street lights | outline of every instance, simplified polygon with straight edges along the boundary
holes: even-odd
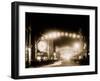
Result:
[[[36,53],[35,57],[36,55],[36,59],[40,60],[40,57],[37,57],[39,51],[44,54],[45,53],[46,53],[48,57],[48,61],[50,59],[52,55],[56,57],[57,52],[56,54],[55,49],[54,42],[53,41],[58,39],[59,38],[65,37],[73,39],[79,39],[80,41],[81,35],[76,33],[70,32],[65,32],[55,31],[51,31],[53,32],[49,32],[44,34],[37,40],[35,46],[36,44],[36,50],[35,55]],[[79,42],[75,42],[77,43],[74,43],[73,47],[74,49],[73,50],[77,51],[77,52],[81,50],[81,44]],[[44,59],[46,59],[45,57]],[[41,56],[42,58],[42,55]]]
[[[42,40],[49,39],[56,39],[60,37],[64,37],[63,36],[75,39],[76,37],[76,39],[80,39],[81,37],[81,35],[74,33],[66,32],[62,32],[54,31],[56,32],[51,32],[44,34],[41,38]]]

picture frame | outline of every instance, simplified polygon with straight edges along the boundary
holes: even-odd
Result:
[[[69,76],[76,75],[80,75],[97,74],[97,7],[95,6],[91,6],[71,5],[42,3],[21,2],[12,2],[11,6],[12,10],[12,19],[11,17],[12,23],[12,31],[11,36],[12,34],[11,41],[12,52],[11,55],[11,77],[14,79],[36,78],[49,77]]]

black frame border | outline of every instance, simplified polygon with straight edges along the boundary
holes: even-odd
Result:
[[[20,79],[35,78],[50,77],[66,76],[79,75],[84,75],[93,74],[97,74],[98,72],[98,64],[97,59],[98,61],[98,56],[97,54],[98,50],[97,46],[98,48],[97,44],[98,46],[97,41],[98,43],[97,39],[98,40],[97,36],[98,38],[97,29],[98,31],[97,27],[98,21],[97,22],[98,14],[98,8],[95,6],[89,6],[73,5],[66,5],[62,4],[64,5],[58,4],[53,4],[43,3],[39,3],[23,2],[19,2],[15,1],[17,2],[12,2],[11,7],[11,78],[16,79]],[[81,9],[86,9],[95,10],[95,71],[84,72],[70,73],[63,73],[55,74],[51,74],[37,75],[19,76],[19,7],[20,5],[29,6],[37,6],[52,7],[66,8]]]

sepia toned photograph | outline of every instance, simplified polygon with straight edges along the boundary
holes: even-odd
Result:
[[[89,48],[89,15],[82,15],[60,14],[55,14],[37,13],[27,13],[26,11],[25,16],[26,21],[25,19],[26,24],[25,31],[25,67],[28,68],[46,67],[50,67],[71,66],[82,66],[89,65],[89,55],[90,57]]]
[[[42,3],[22,2],[12,2],[12,42],[11,65],[11,77],[15,79],[36,78],[49,77],[53,77],[79,75],[97,74],[97,44],[97,7],[95,6],[72,5],[69,5]]]

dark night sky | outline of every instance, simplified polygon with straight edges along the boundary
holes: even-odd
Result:
[[[87,39],[88,42],[89,38],[88,40],[89,36],[89,16],[87,15],[68,15],[68,14],[66,15],[62,14],[64,15],[60,14],[51,14],[37,13],[26,13],[26,28],[30,26],[32,29],[32,35],[33,37],[40,34],[41,33],[42,33],[49,30],[59,30],[69,32],[74,32],[78,33],[81,28],[82,33]]]

